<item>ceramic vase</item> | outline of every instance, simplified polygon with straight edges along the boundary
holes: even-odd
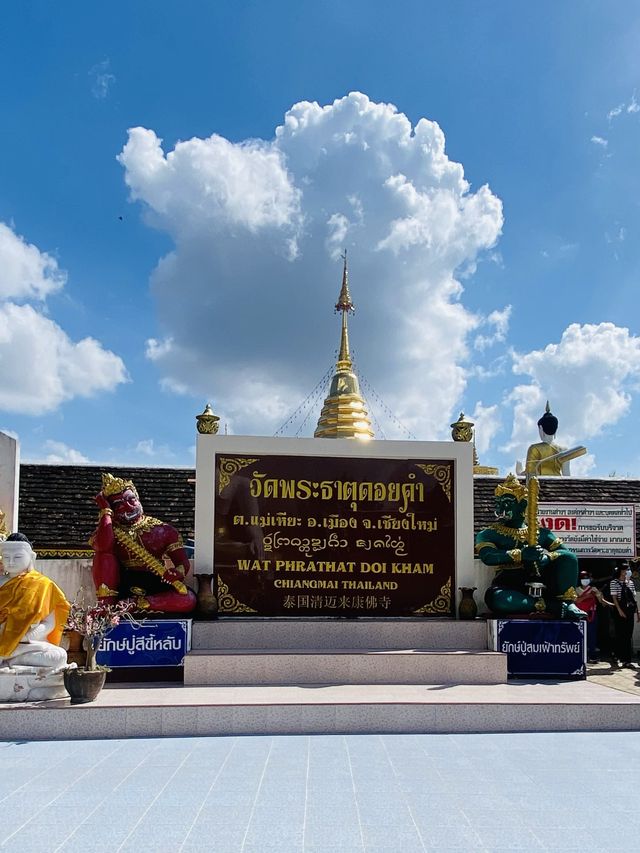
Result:
[[[196,619],[203,620],[211,620],[217,618],[218,608],[217,596],[214,593],[214,575],[207,573],[194,575],[198,581],[197,600],[196,609],[194,615]]]
[[[78,668],[65,670],[63,674],[65,687],[71,698],[71,703],[76,704],[87,703],[95,700],[104,685],[107,673],[107,669],[89,670]]]
[[[458,615],[460,620],[471,620],[476,618],[478,610],[474,597],[474,593],[477,588],[460,587],[461,597],[458,609]]]

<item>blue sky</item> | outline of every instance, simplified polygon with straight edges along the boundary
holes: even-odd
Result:
[[[380,436],[443,439],[461,409],[474,419],[481,462],[509,471],[537,435],[535,424],[547,398],[560,421],[559,443],[588,445],[590,455],[573,466],[576,473],[640,475],[640,453],[634,431],[639,414],[640,334],[637,312],[639,270],[640,10],[635,2],[450,3],[410,2],[112,2],[107,5],[47,2],[5,3],[0,22],[0,365],[0,428],[18,434],[24,459],[184,466],[193,463],[194,417],[209,399],[230,432],[272,435],[330,368],[338,345],[339,323],[332,310],[340,285],[340,249],[349,250],[351,291],[358,310],[351,322],[351,342]],[[284,433],[312,434],[319,403]]]

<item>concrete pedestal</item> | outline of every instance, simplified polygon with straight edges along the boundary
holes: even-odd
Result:
[[[69,698],[64,685],[62,672],[51,673],[47,670],[42,670],[32,667],[16,667],[0,669],[0,703],[17,702],[27,702]]]

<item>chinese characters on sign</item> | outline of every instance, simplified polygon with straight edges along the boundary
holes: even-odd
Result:
[[[619,558],[636,556],[636,529],[635,508],[633,504],[594,503],[574,504],[565,503],[559,504],[541,502],[538,507],[539,525],[554,531],[578,557],[606,557]]]
[[[219,612],[271,616],[347,616],[452,615],[455,560],[454,461],[296,456],[215,456],[215,515],[214,564],[218,582]]]

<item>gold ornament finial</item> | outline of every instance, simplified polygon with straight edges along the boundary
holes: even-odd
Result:
[[[504,495],[511,495],[519,501],[528,497],[528,491],[526,486],[518,480],[516,476],[511,472],[507,477],[504,482],[498,485],[495,490],[495,496],[500,497]]]
[[[137,495],[138,493],[132,481],[116,477],[109,473],[102,473],[102,494],[106,497],[122,493],[126,488],[132,491]]]
[[[459,442],[470,442],[473,438],[473,429],[474,423],[465,417],[464,412],[460,412],[458,420],[451,424],[451,434],[454,441]]]
[[[335,306],[336,312],[341,311],[353,313],[356,310],[351,298],[348,283],[347,252],[346,248],[341,256],[343,260],[343,272],[342,283],[338,301]]]
[[[347,320],[347,315],[354,312],[355,308],[350,295],[348,284],[347,253],[346,248],[342,257],[344,263],[341,289],[338,300],[335,306],[335,312],[342,312],[342,316],[341,339],[337,365],[338,370],[343,370],[348,371],[352,369],[352,364],[349,347]]]
[[[197,430],[200,434],[207,434],[214,435],[218,433],[220,418],[214,414],[212,409],[209,403],[207,403],[202,413],[196,416]]]

